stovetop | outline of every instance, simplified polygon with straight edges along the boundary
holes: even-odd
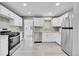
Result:
[[[15,36],[20,34],[20,32],[13,32],[6,30],[2,30],[1,32],[0,30],[0,35],[4,35]]]
[[[10,32],[9,35],[11,37],[16,36],[21,34],[18,32]]]

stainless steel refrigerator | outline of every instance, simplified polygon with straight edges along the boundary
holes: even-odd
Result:
[[[73,40],[72,35],[73,37],[73,33],[72,20],[72,16],[68,16],[64,18],[62,24],[61,39],[61,42],[62,50],[69,55],[72,55],[73,41],[72,43]]]

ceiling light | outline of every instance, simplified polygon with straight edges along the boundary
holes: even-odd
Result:
[[[23,3],[23,6],[27,6],[27,4],[25,3]]]
[[[56,6],[59,6],[61,4],[58,2],[57,1]]]

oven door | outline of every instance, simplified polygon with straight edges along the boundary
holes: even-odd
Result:
[[[16,45],[20,43],[20,35],[17,36],[11,37],[10,36],[9,43],[9,48],[10,50],[16,46]]]

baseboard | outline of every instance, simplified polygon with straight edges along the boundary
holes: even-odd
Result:
[[[57,45],[61,46],[59,43],[55,42]]]
[[[10,56],[8,53],[6,56]]]
[[[61,50],[68,56],[71,56],[67,53],[62,49]]]
[[[44,43],[57,43],[55,42],[41,42]]]

